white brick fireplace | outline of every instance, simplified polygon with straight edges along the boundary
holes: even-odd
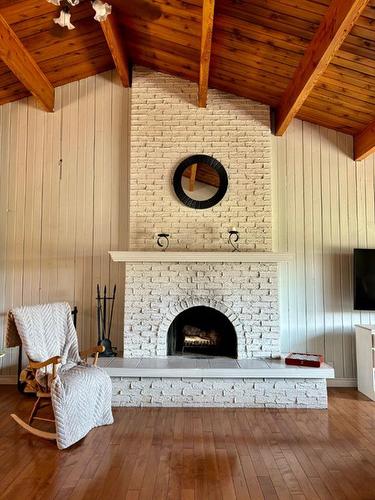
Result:
[[[130,218],[129,251],[111,253],[113,260],[126,263],[124,341],[124,357],[110,362],[108,369],[114,381],[114,405],[219,406],[276,406],[325,407],[327,403],[325,377],[331,373],[326,366],[324,375],[286,367],[283,362],[272,360],[279,355],[278,265],[290,257],[272,253],[271,180],[271,137],[268,106],[213,90],[209,91],[207,108],[198,108],[196,104],[196,84],[144,69],[134,71],[132,94],[131,129],[131,166],[129,184],[129,208]],[[180,313],[200,306],[216,311],[229,321],[235,332],[236,352],[223,363],[205,365],[183,356],[170,356],[170,327]],[[213,155],[224,167],[228,176],[228,190],[221,202],[209,209],[195,210],[182,204],[173,192],[172,179],[177,165],[188,156],[196,154]],[[232,253],[227,241],[229,228],[233,225],[239,228],[241,252]],[[167,252],[157,251],[155,235],[164,231],[171,235],[171,245]]]
[[[124,357],[150,357],[167,355],[167,338],[168,330],[173,320],[180,312],[195,306],[205,306],[220,311],[232,322],[236,333],[239,359],[274,356],[279,354],[279,325],[277,283],[277,263],[215,262],[194,262],[184,263],[172,262],[128,263],[126,270],[124,348]]]
[[[155,250],[155,234],[164,231],[171,234],[171,250],[190,250],[229,251],[226,234],[229,227],[235,225],[239,227],[241,250],[265,252],[272,250],[271,199],[271,138],[268,106],[210,89],[207,109],[196,107],[196,86],[192,83],[141,68],[135,71],[132,92],[131,162],[130,185],[130,249],[135,250]],[[279,350],[277,262],[263,262],[260,257],[258,262],[146,262],[128,263],[126,273],[124,347],[124,357],[150,357],[167,355],[167,331],[176,314],[190,305],[208,305],[222,312],[234,323],[237,336],[239,358],[263,357],[278,354]],[[219,204],[207,210],[195,210],[185,206],[177,199],[172,186],[172,177],[178,163],[187,156],[196,153],[212,155],[224,165],[229,179],[227,194]]]

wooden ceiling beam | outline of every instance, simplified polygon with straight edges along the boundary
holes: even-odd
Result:
[[[124,87],[131,87],[131,78],[129,60],[121,37],[119,28],[113,13],[111,13],[105,21],[100,22],[105,38],[120,78]]]
[[[366,128],[355,136],[354,137],[354,159],[357,161],[365,159],[366,157],[375,152],[375,121],[370,123]]]
[[[325,71],[353,26],[368,3],[369,0],[331,0],[329,7],[316,33],[307,48],[287,88],[281,98],[280,103],[276,110],[275,134],[279,136],[283,135],[292,120],[298,112],[321,76]]]
[[[206,107],[207,103],[210,61],[211,57],[211,52],[213,29],[214,14],[215,0],[203,0],[202,23],[201,45],[200,62],[199,83],[198,90],[198,107]]]
[[[0,57],[7,66],[24,86],[42,105],[44,109],[50,112],[54,111],[54,88],[31,55],[27,50],[18,37],[0,13]]]

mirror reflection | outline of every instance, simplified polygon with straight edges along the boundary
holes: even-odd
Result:
[[[211,165],[204,163],[195,163],[185,168],[184,172],[182,174],[182,178],[181,182],[184,193],[192,199],[198,201],[203,201],[211,199],[218,191],[220,184],[220,178],[218,173]]]
[[[173,180],[173,187],[177,197],[183,204],[190,208],[199,209],[206,209],[214,206],[222,200],[226,193],[228,185],[228,177],[224,166],[214,157],[203,154],[197,154],[185,158],[177,167],[174,173]]]

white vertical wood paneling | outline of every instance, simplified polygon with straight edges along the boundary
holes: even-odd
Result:
[[[280,275],[280,303],[282,351],[304,350],[323,353],[328,361],[334,363],[337,378],[355,378],[354,325],[359,322],[375,322],[375,314],[353,312],[352,281],[352,250],[356,247],[375,248],[375,218],[374,192],[375,164],[374,155],[363,162],[352,162],[352,137],[300,121],[295,120],[282,138],[273,138],[274,241],[276,250],[292,252],[295,256],[294,262],[282,267]]]
[[[97,282],[112,287],[115,282],[118,286],[118,298],[113,327],[114,345],[122,346],[123,320],[123,298],[124,270],[109,261],[108,250],[126,248],[128,207],[127,187],[130,98],[129,91],[122,87],[115,72],[109,72],[56,89],[56,111],[52,114],[37,109],[30,98],[0,107],[0,315],[0,347],[3,346],[7,312],[10,306],[60,300],[66,300],[79,307],[78,331],[81,347],[87,347],[96,342],[95,290]],[[6,357],[0,360],[2,376],[14,374],[17,360],[17,349],[7,351]],[[60,172],[59,159],[64,160]]]

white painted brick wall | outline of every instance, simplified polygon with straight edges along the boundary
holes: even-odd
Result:
[[[150,357],[167,355],[167,333],[170,325],[177,314],[188,307],[204,305],[217,309],[228,317],[233,324],[237,334],[238,358],[264,357],[279,354],[279,313],[277,287],[277,264],[219,263],[136,263],[127,265],[125,293],[125,320],[124,357]]]
[[[131,130],[130,215],[130,247],[136,249],[149,249],[155,246],[155,234],[161,231],[168,231],[171,235],[171,249],[227,249],[227,228],[234,226],[239,228],[241,235],[241,248],[246,249],[271,250],[271,136],[269,122],[269,107],[252,101],[214,90],[209,90],[207,108],[198,108],[197,103],[197,84],[142,68],[137,68],[134,72],[132,91]],[[199,153],[212,155],[222,163],[227,171],[229,179],[228,192],[220,204],[205,210],[196,210],[185,207],[175,196],[172,186],[172,179],[175,168],[185,157]]]
[[[242,250],[271,250],[271,138],[268,107],[245,99],[214,90],[209,91],[207,109],[197,108],[197,84],[142,68],[137,68],[134,73],[132,92],[131,133],[130,212],[130,249],[149,249],[155,247],[155,233],[167,230],[171,235],[171,249],[228,249],[227,229],[235,225],[240,229]],[[270,264],[191,264],[146,263],[126,266],[124,355],[128,357],[142,357],[165,356],[167,352],[167,331],[176,314],[190,305],[210,305],[219,309],[233,322],[237,333],[239,358],[267,356],[279,353],[279,332],[277,274],[277,266]],[[220,204],[207,210],[195,210],[184,206],[175,196],[172,185],[172,179],[176,167],[185,157],[197,153],[212,155],[223,163],[229,178],[228,192]]]
[[[113,387],[112,405],[116,407],[126,406],[131,407],[149,406],[158,407],[181,407],[223,407],[278,408],[327,408],[327,392],[325,379],[256,379],[176,378],[150,378],[112,377]]]

